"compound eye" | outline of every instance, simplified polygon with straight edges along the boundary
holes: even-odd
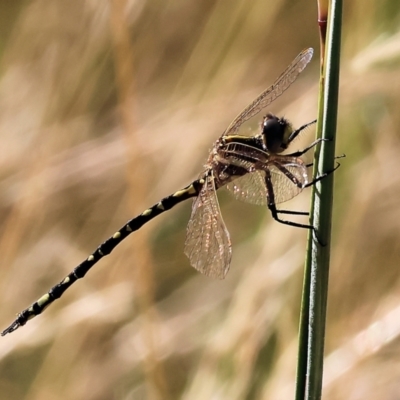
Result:
[[[262,133],[267,150],[273,153],[279,153],[286,149],[287,146],[283,143],[285,131],[287,123],[284,119],[280,119],[275,116],[269,113],[264,119],[262,129]]]

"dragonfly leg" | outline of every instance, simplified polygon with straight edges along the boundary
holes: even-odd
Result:
[[[293,153],[287,154],[287,156],[298,157],[299,157],[307,152],[317,145],[322,142],[330,141],[329,139],[319,138],[313,142],[308,146],[304,149]]]
[[[296,211],[288,210],[280,210],[276,209],[276,211],[278,214],[282,214],[299,215],[303,215],[308,216],[309,214],[309,212]]]
[[[334,158],[335,160],[343,158],[347,157],[346,156],[345,154],[340,154],[342,155],[336,156]],[[314,163],[310,163],[308,164],[304,165],[308,168],[314,165]],[[336,168],[338,168],[337,166]]]
[[[315,184],[328,176],[338,169],[340,167],[340,163],[337,162],[337,165],[331,170],[327,172],[326,172],[319,176],[314,179],[310,182],[305,185],[304,188],[309,187]]]
[[[286,220],[280,218],[278,214],[301,215],[309,215],[308,212],[295,211],[283,210],[277,210],[275,200],[274,190],[271,179],[271,173],[267,168],[266,172],[265,181],[268,197],[268,208],[270,211],[273,218],[278,222],[291,226],[316,231],[314,226]]]
[[[303,125],[294,131],[293,131],[288,140],[288,144],[290,144],[303,130],[312,125],[316,123],[317,121],[318,120],[314,120],[310,122]]]
[[[299,223],[292,221],[284,220],[279,217],[279,214],[300,215],[309,215],[309,213],[307,212],[296,211],[286,210],[279,210],[277,209],[275,204],[268,204],[268,207],[270,211],[273,218],[278,222],[287,225],[300,228],[307,229],[312,231],[318,244],[324,247],[326,244],[323,243],[318,236],[316,228],[312,225],[305,224]]]
[[[315,227],[314,226],[281,219],[278,214],[302,215],[309,215],[309,213],[307,212],[295,211],[283,210],[279,210],[277,209],[275,204],[268,204],[268,207],[270,211],[272,216],[277,222],[291,226],[315,231]]]

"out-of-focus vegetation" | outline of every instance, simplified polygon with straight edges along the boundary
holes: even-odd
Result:
[[[57,282],[127,220],[161,198],[191,182],[201,170],[212,144],[238,112],[275,78],[303,47],[318,47],[316,6],[313,2],[217,1],[89,1],[19,1],[0,4],[0,214],[0,322],[4,329],[20,310],[24,309]],[[225,281],[213,281],[193,271],[183,253],[186,224],[190,215],[190,201],[164,214],[130,237],[44,313],[13,334],[0,339],[0,397],[10,399],[286,399],[293,398],[299,306],[306,232],[273,222],[265,209],[237,202],[221,191],[220,204],[234,244],[232,268]],[[355,1],[344,10],[343,50],[337,152],[348,155],[335,175],[336,185],[324,393],[324,399],[391,399],[400,397],[399,375],[400,235],[400,103],[400,12],[397,1]],[[315,119],[319,68],[317,55],[302,76],[269,110],[290,118],[296,126]],[[308,191],[286,205],[302,211],[308,208]],[[312,140],[312,132],[294,143],[299,147]]]

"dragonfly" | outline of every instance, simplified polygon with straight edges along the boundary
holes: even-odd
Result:
[[[239,134],[239,127],[269,105],[291,86],[310,61],[314,50],[309,48],[302,51],[268,89],[263,92],[236,117],[214,144],[201,176],[184,188],[168,196],[129,221],[119,230],[106,240],[68,275],[30,306],[18,314],[15,320],[0,334],[3,336],[16,330],[41,313],[79,279],[83,278],[86,274],[98,261],[112,252],[118,244],[149,221],[187,199],[194,198],[191,215],[188,225],[184,251],[193,267],[208,277],[224,279],[230,267],[232,252],[230,235],[222,218],[216,193],[219,188],[226,187],[239,200],[254,204],[267,206],[275,220],[281,223],[296,227],[315,230],[313,226],[282,219],[281,214],[308,215],[306,212],[277,209],[277,205],[287,201],[298,195],[302,190],[327,176],[330,171],[309,182],[307,168],[312,164],[306,164],[301,157],[324,139],[318,139],[302,150],[287,154],[282,154],[302,131],[317,121],[312,121],[295,130],[288,120],[269,113],[263,118],[260,132],[254,136],[244,136]]]

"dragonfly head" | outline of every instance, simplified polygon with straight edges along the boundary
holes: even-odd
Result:
[[[262,125],[262,135],[265,146],[268,151],[272,153],[280,153],[287,149],[289,143],[289,139],[293,130],[292,125],[284,118],[279,118],[269,112],[264,118]]]

